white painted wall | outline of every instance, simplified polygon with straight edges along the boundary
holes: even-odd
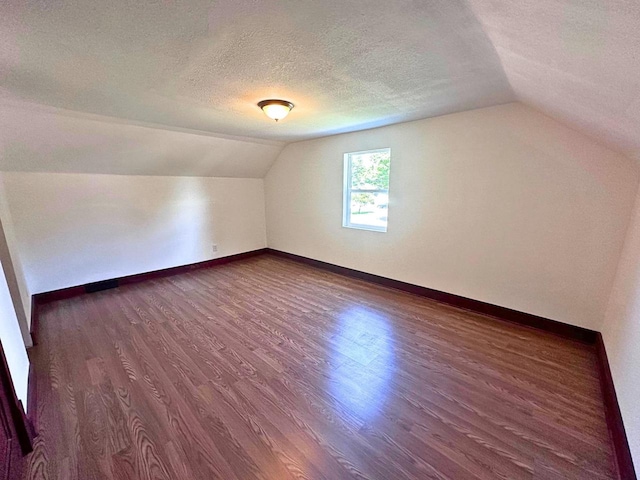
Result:
[[[4,176],[0,172],[0,219],[11,261],[14,274],[16,279],[20,297],[20,301],[23,307],[26,318],[27,330],[30,325],[31,317],[31,294],[28,288],[25,277],[15,233],[13,219],[9,207],[4,186]],[[30,345],[30,339],[27,343]]]
[[[22,336],[4,273],[0,270],[0,341],[2,345],[17,396],[22,402],[25,409],[28,409],[27,400],[27,388],[28,382],[29,362]]]
[[[28,287],[33,294],[91,282],[196,262],[266,247],[263,179],[190,177],[130,176],[87,174],[17,173],[4,173],[4,182]],[[218,254],[212,252],[212,243],[218,244]]]
[[[597,330],[601,326],[638,184],[638,165],[520,103],[511,104],[287,145],[265,179],[269,247],[523,311]],[[391,147],[390,201],[388,233],[382,233],[342,228],[342,165],[344,152]]]
[[[636,471],[640,473],[640,193],[639,193],[627,236],[607,310],[602,332],[619,403]]]

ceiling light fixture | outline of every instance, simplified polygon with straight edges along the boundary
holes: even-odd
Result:
[[[286,117],[294,106],[293,103],[284,100],[272,99],[264,100],[258,103],[258,105],[263,111],[266,115],[277,122],[277,121]]]

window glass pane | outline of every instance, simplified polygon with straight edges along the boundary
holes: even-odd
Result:
[[[389,176],[390,154],[389,150],[374,152],[367,152],[351,154],[351,189],[380,190],[389,190]]]
[[[390,148],[360,152],[344,153],[343,227],[387,232],[389,190]]]
[[[350,201],[350,213],[349,224],[357,226],[369,226],[384,229],[387,227],[388,206],[388,192],[354,193],[352,191]]]

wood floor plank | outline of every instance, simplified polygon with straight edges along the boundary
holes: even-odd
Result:
[[[38,436],[24,479],[222,479],[226,480],[353,479],[545,479],[550,478],[616,479],[614,458],[606,427],[593,347],[529,328],[452,307],[431,300],[266,255],[215,267],[130,285],[43,305],[40,310],[40,343],[31,350],[38,391]]]

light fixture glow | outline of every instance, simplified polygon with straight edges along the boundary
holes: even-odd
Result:
[[[258,105],[263,111],[267,116],[271,118],[277,122],[277,121],[286,117],[294,106],[292,103],[287,101],[274,99],[260,101]]]

